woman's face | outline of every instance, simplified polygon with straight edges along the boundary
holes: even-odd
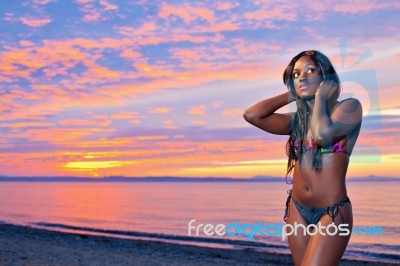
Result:
[[[301,56],[296,62],[292,73],[292,77],[294,86],[296,93],[300,98],[307,99],[315,96],[317,90],[319,85],[322,80],[322,76],[318,69],[316,65],[309,56]]]

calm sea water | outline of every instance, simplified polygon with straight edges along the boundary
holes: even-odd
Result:
[[[265,182],[254,183],[194,182],[159,182],[124,183],[38,182],[0,182],[0,220],[8,223],[28,225],[37,225],[41,223],[51,223],[61,225],[112,230],[142,232],[180,236],[188,236],[188,222],[196,218],[195,224],[229,224],[237,221],[242,224],[247,223],[256,223],[260,221],[264,224],[282,222],[287,194],[286,191],[291,187],[285,183]],[[382,226],[384,236],[352,235],[345,257],[370,260],[397,261],[400,257],[400,214],[398,204],[400,200],[400,182],[349,182],[347,186],[349,196],[353,204],[354,228],[361,226]],[[283,253],[288,253],[287,243],[279,237],[257,236],[251,241],[282,247]],[[229,239],[245,241],[245,236],[237,236]]]

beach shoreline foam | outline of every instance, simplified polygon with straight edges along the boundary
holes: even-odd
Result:
[[[47,265],[145,265],[293,265],[291,257],[287,255],[265,252],[260,252],[253,248],[235,249],[212,248],[182,244],[168,243],[161,241],[127,239],[105,236],[98,236],[89,234],[60,232],[3,223],[0,227],[0,265],[32,264]],[[348,260],[342,260],[341,265],[393,265],[395,264]]]

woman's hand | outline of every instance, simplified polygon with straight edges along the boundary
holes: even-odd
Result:
[[[320,83],[320,84],[315,95],[317,97],[318,97],[323,100],[327,100],[338,93],[338,88],[337,83],[331,80],[325,80]]]

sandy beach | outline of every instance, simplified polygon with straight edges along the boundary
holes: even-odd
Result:
[[[0,265],[293,265],[290,256],[249,250],[232,250],[172,244],[154,241],[134,240],[97,236],[50,231],[6,224],[0,224]],[[395,265],[383,263],[343,260],[340,265]]]

